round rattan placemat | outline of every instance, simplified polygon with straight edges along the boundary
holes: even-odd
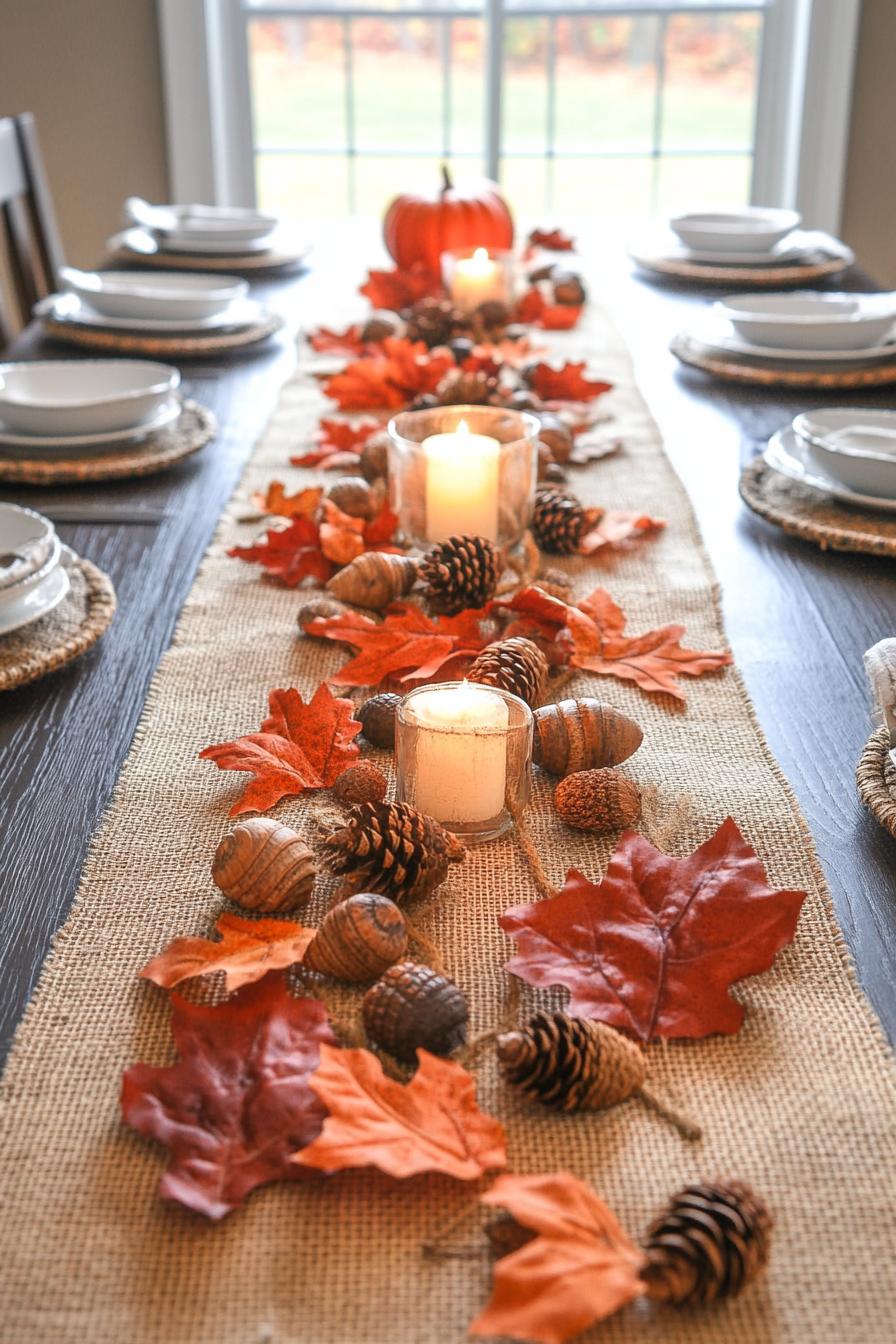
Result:
[[[128,230],[108,240],[111,261],[164,269],[180,269],[198,272],[217,272],[252,277],[293,271],[302,265],[309,251],[308,245],[292,247],[275,247],[265,252],[230,255],[172,252],[132,245],[128,240]]]
[[[838,255],[820,252],[812,260],[788,265],[761,266],[709,264],[668,257],[662,253],[632,250],[629,255],[638,267],[652,274],[714,286],[720,285],[734,286],[740,289],[763,288],[776,288],[806,284],[837,275],[853,263],[850,254]]]
[[[750,509],[789,534],[816,543],[820,548],[887,556],[896,556],[896,515],[874,514],[849,507],[826,495],[790,480],[772,468],[760,457],[744,468],[739,481],[739,494]]]
[[[200,450],[217,432],[217,420],[210,410],[192,400],[185,400],[180,416],[173,424],[139,443],[120,447],[95,456],[60,459],[9,457],[0,457],[0,481],[51,486],[146,476],[159,472]]]
[[[271,313],[265,313],[258,321],[247,327],[231,330],[206,332],[186,335],[115,331],[45,318],[42,323],[44,332],[50,338],[80,347],[118,353],[168,357],[180,359],[249,348],[267,340],[284,326],[283,318]]]
[[[860,798],[881,826],[896,838],[896,768],[889,757],[890,745],[889,732],[885,728],[877,731],[868,739],[856,769],[856,782]]]
[[[98,641],[111,623],[117,605],[114,587],[105,573],[89,561],[64,550],[62,562],[66,565],[71,585],[70,592],[52,612],[17,631],[0,637],[0,691],[11,690],[29,683],[65,665],[82,655]]]
[[[686,331],[681,331],[672,338],[669,349],[681,362],[727,381],[770,387],[796,388],[833,391],[882,386],[896,382],[896,358],[888,356],[877,361],[832,365],[819,361],[807,367],[742,356],[725,355]]]

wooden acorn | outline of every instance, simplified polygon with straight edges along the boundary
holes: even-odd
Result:
[[[371,312],[361,329],[360,338],[365,343],[377,343],[391,337],[400,337],[404,335],[406,324],[398,313],[383,309],[378,309]]]
[[[641,1273],[650,1299],[679,1307],[704,1305],[735,1296],[759,1275],[768,1262],[773,1219],[763,1200],[742,1181],[692,1184],[678,1192],[648,1230],[645,1242],[646,1264]]]
[[[297,618],[297,623],[303,634],[309,634],[307,627],[316,619],[323,619],[343,615],[346,609],[342,603],[325,595],[313,597],[300,608]]]
[[[361,474],[370,483],[386,478],[388,474],[388,435],[384,430],[373,434],[364,444],[361,450],[359,463]]]
[[[327,497],[344,513],[352,517],[369,520],[377,513],[378,501],[369,484],[362,476],[346,476],[338,479],[327,489]]]
[[[388,781],[382,771],[372,761],[363,760],[347,768],[337,779],[331,787],[331,792],[338,801],[345,804],[380,801],[384,798],[388,787]]]
[[[578,829],[607,833],[634,825],[641,813],[641,795],[637,785],[617,770],[609,768],[578,771],[566,776],[555,786],[554,799],[557,810],[567,824]]]
[[[356,715],[362,726],[363,735],[371,745],[382,748],[393,749],[395,740],[395,726],[396,712],[402,697],[396,693],[384,692],[371,697],[361,705]]]
[[[407,594],[417,579],[417,562],[410,557],[388,553],[372,551],[359,555],[330,579],[326,585],[327,591],[340,600],[365,608],[379,610]]]
[[[392,966],[365,995],[362,1008],[365,1029],[371,1040],[403,1062],[415,1063],[417,1048],[423,1048],[437,1055],[449,1055],[466,1041],[468,1010],[465,998],[456,984],[427,966],[405,960]]]
[[[574,445],[574,439],[571,429],[557,414],[552,412],[543,411],[538,413],[540,425],[538,436],[539,441],[545,444],[550,451],[554,462],[562,465],[568,462]]]
[[[238,822],[217,846],[212,865],[212,878],[221,891],[233,902],[245,909],[265,912],[290,910],[307,903],[311,897],[316,875],[316,866],[313,852],[293,829],[267,818],[261,817]]]
[[[555,302],[562,305],[580,306],[585,303],[587,297],[585,288],[579,276],[572,272],[556,268],[551,276],[551,283]]]
[[[408,938],[406,922],[399,908],[388,898],[380,894],[364,892],[356,894],[334,906],[327,914],[305,953],[303,965],[313,970],[347,983],[364,983],[375,979],[406,954]]]
[[[533,760],[548,772],[559,775],[566,775],[577,771],[615,765],[629,758],[639,747],[643,739],[643,731],[635,722],[610,706],[591,698],[565,700],[535,710]]]

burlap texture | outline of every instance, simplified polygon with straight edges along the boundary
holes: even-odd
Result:
[[[3,1084],[0,1338],[7,1344],[405,1344],[455,1344],[488,1296],[488,1257],[437,1261],[422,1258],[420,1245],[467,1207],[471,1216],[453,1235],[466,1243],[479,1239],[474,1188],[436,1176],[400,1182],[366,1171],[339,1175],[311,1190],[294,1184],[265,1187],[219,1226],[160,1201],[155,1192],[165,1155],[120,1126],[117,1103],[120,1074],[131,1062],[170,1060],[167,996],[135,974],[172,936],[206,932],[221,905],[208,865],[241,781],[196,758],[201,748],[258,726],[270,687],[296,685],[307,695],[345,654],[296,635],[297,594],[263,584],[255,570],[225,556],[226,546],[250,538],[254,527],[224,519],[155,680],[136,741],[87,863],[77,903],[59,937],[19,1032]],[[703,1122],[705,1140],[692,1146],[635,1100],[602,1115],[563,1118],[530,1106],[502,1085],[488,1050],[478,1066],[480,1103],[507,1126],[512,1167],[521,1173],[567,1169],[592,1182],[634,1235],[685,1181],[728,1174],[753,1183],[773,1207],[778,1223],[769,1276],[735,1303],[697,1316],[635,1306],[583,1338],[611,1341],[880,1344],[891,1339],[896,1292],[894,1073],[889,1053],[850,969],[809,836],[792,793],[766,748],[736,670],[689,681],[686,712],[612,680],[581,677],[572,691],[598,693],[642,723],[646,742],[625,770],[657,791],[645,830],[673,853],[689,852],[731,813],[765,861],[772,883],[809,891],[795,945],[780,954],[772,971],[739,987],[748,1017],[738,1037],[650,1049],[651,1084]],[[618,384],[610,399],[627,447],[575,477],[586,501],[642,509],[669,519],[665,534],[597,562],[570,561],[581,592],[603,582],[628,611],[632,631],[680,619],[694,648],[724,645],[717,594],[688,502],[667,461],[616,335],[596,312],[586,332],[557,338],[558,350],[582,356]],[[533,883],[512,836],[477,851],[415,916],[470,999],[474,1032],[495,1024],[506,1004],[508,944],[496,921],[505,906],[534,897]],[[239,502],[275,476],[295,482],[285,460],[307,437],[322,405],[314,384],[301,375],[288,383],[243,481]],[[572,864],[599,875],[612,843],[567,830],[551,810],[549,780],[537,781],[530,825],[554,881]],[[312,837],[311,807],[300,799],[280,806],[276,814]],[[525,989],[524,1010],[563,999]],[[324,880],[309,913],[319,918],[333,886]],[[356,1010],[358,996],[344,995],[340,1012]]]

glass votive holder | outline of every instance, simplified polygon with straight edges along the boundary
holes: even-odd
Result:
[[[525,701],[503,690],[470,682],[449,682],[418,687],[401,700],[395,716],[396,799],[412,804],[470,844],[498,837],[513,825],[513,815],[507,801],[524,808],[528,798],[533,736],[533,715]]]
[[[443,284],[453,304],[463,312],[471,312],[486,301],[498,301],[509,306],[513,304],[515,260],[512,251],[482,247],[468,247],[445,251],[441,257]]]
[[[407,543],[424,548],[455,535],[482,536],[503,546],[519,542],[530,523],[536,494],[538,419],[533,415],[497,407],[455,405],[399,413],[388,424],[388,467],[390,506]]]

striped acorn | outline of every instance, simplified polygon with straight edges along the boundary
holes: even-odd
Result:
[[[316,876],[316,865],[312,851],[294,830],[271,819],[259,817],[237,823],[218,845],[212,864],[212,876],[215,883],[230,900],[245,909],[265,912],[290,910],[307,903],[311,896]]]
[[[405,918],[395,903],[383,895],[365,892],[356,894],[339,903],[329,911],[306,951],[303,962],[306,967],[344,982],[361,983],[374,980],[406,954],[408,938]]]
[[[606,704],[591,698],[565,700],[537,709],[534,715],[533,761],[549,772],[558,775],[566,775],[578,771],[615,765],[629,758],[639,747],[643,739],[642,730],[635,722]]]
[[[371,551],[359,555],[330,579],[325,587],[337,599],[368,609],[379,610],[407,594],[417,579],[417,562],[410,557],[388,553]]]
[[[633,825],[641,815],[641,794],[636,784],[614,769],[593,769],[572,773],[561,779],[555,790],[554,799],[557,810],[568,825],[578,829],[604,833],[622,829]]]

